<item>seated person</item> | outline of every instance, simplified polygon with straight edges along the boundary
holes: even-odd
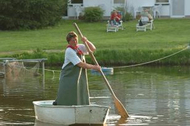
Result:
[[[121,24],[120,20],[121,22],[121,14],[118,12],[114,10],[112,13],[110,18],[111,24],[116,25]]]
[[[149,13],[149,9],[145,9],[144,12],[143,11],[141,15],[144,16],[148,17],[149,21],[153,20],[153,18],[151,14]]]
[[[117,12],[117,15],[116,22],[118,22],[118,24],[121,24],[121,12]]]
[[[148,23],[150,23],[151,20],[153,20],[153,18],[149,12],[149,11],[150,10],[146,9],[141,13],[141,17],[140,20],[142,23],[144,25]],[[141,27],[140,23],[139,21],[139,24]]]
[[[153,20],[153,19],[152,15],[148,13],[147,16],[149,19],[149,21]]]

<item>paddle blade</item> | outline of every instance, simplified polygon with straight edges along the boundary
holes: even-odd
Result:
[[[129,116],[126,110],[123,105],[119,100],[119,98],[118,100],[115,96],[114,101],[116,109],[117,107],[118,113],[122,116],[120,117],[125,119],[129,117]]]
[[[126,123],[128,121],[126,119],[121,117],[118,121],[117,120],[116,126],[119,126]]]

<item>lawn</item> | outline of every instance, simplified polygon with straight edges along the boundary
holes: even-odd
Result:
[[[128,56],[129,57],[122,60],[118,60],[116,64],[130,64],[152,60],[159,57],[163,56],[168,55],[182,49],[188,45],[190,41],[190,22],[189,24],[190,19],[186,18],[181,19],[154,19],[154,26],[155,28],[151,31],[149,30],[145,32],[136,32],[135,26],[137,22],[136,20],[125,22],[123,21],[124,29],[117,32],[106,32],[106,25],[107,21],[104,21],[96,23],[88,23],[80,21],[72,20],[64,20],[54,27],[50,27],[38,30],[20,31],[0,31],[0,54],[4,55],[8,52],[19,52],[38,49],[45,50],[64,50],[67,44],[65,38],[66,34],[70,31],[77,31],[73,25],[74,22],[76,22],[84,36],[94,43],[97,48],[96,54],[98,59],[102,61],[102,63],[106,60],[105,62],[115,62],[111,61],[119,56],[124,57]],[[185,56],[186,60],[185,63],[189,62],[189,57]],[[101,53],[106,54],[108,52],[106,56]],[[112,55],[111,57],[107,56]],[[175,61],[179,59],[175,59]],[[117,53],[117,55],[114,54]]]

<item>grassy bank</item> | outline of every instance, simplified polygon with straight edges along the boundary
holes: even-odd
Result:
[[[89,23],[77,21],[65,20],[55,27],[38,30],[26,31],[0,31],[0,57],[4,57],[4,56],[20,58],[24,59],[29,58],[38,58],[47,57],[48,59],[47,64],[62,64],[63,60],[63,56],[64,50],[67,44],[65,40],[66,34],[70,31],[76,31],[73,25],[73,21],[77,23],[83,34],[85,36],[96,45],[97,49],[95,56],[101,65],[125,65],[141,63],[150,61],[164,57],[179,51],[188,46],[190,39],[189,32],[190,34],[190,28],[189,19],[156,19],[154,22],[155,29],[151,31],[143,32],[136,32],[135,26],[137,22],[136,20],[128,22],[123,23],[125,29],[123,31],[113,32],[106,32],[106,21],[102,22],[94,23]],[[176,65],[186,65],[190,63],[189,49],[175,55],[159,61],[158,61],[153,64]],[[62,52],[44,51],[42,50],[58,50]],[[90,58],[86,57],[88,61],[91,62]]]

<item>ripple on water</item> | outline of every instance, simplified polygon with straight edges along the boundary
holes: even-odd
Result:
[[[34,125],[34,122],[1,122],[0,126],[3,125],[1,126],[9,125],[13,126],[14,125],[20,125],[25,126],[30,125]]]
[[[153,117],[149,116],[132,115],[130,115],[130,117],[125,120],[126,119],[121,119],[119,115],[110,115],[108,116],[107,125],[110,126],[115,126],[117,125],[122,126],[126,126],[131,125],[129,126],[135,125],[139,125],[137,126],[142,125],[149,125],[152,121]]]

